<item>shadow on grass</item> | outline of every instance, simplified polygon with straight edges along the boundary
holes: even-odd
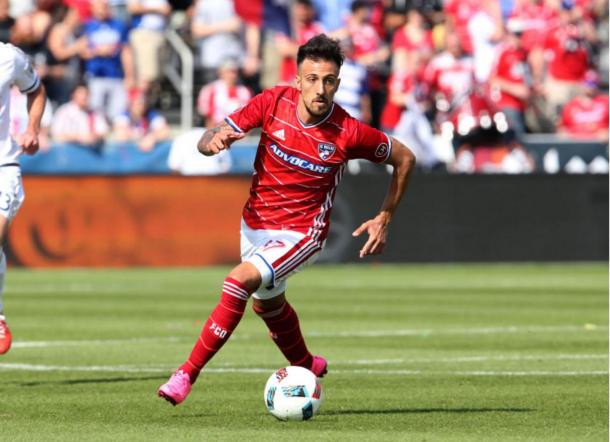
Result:
[[[155,380],[163,380],[168,379],[166,375],[161,376],[157,375],[158,376],[136,377],[125,377],[103,378],[73,379],[50,381],[19,382],[18,385],[25,387],[32,387],[44,385],[69,385],[90,384],[113,383]]]
[[[371,410],[372,409],[349,410],[336,410],[324,411],[320,414],[329,415],[349,415],[402,414],[449,413],[459,414],[474,413],[508,413],[531,412],[536,411],[535,409],[523,408],[401,408],[395,408],[393,409]]]

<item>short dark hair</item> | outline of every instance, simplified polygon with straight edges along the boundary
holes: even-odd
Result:
[[[324,34],[319,34],[308,41],[303,45],[299,47],[297,55],[297,66],[300,66],[305,59],[320,60],[320,59],[335,62],[339,68],[341,67],[345,58],[340,46],[339,41],[331,38]]]
[[[362,0],[356,0],[351,3],[350,11],[353,13],[361,9],[366,8],[371,8],[371,4],[369,2]]]

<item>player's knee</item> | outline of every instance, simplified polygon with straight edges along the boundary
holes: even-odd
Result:
[[[269,299],[261,299],[253,298],[252,308],[255,313],[260,316],[273,316],[274,313],[279,313],[283,308],[286,302],[285,295],[284,293],[279,294],[279,295]]]
[[[247,288],[250,292],[254,292],[260,287],[261,283],[261,277],[260,273],[256,267],[248,262],[244,262],[237,266],[227,276],[239,282]]]

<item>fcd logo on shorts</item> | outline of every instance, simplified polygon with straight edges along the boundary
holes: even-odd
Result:
[[[318,153],[320,157],[322,160],[326,160],[330,158],[335,152],[336,148],[334,145],[327,143],[319,143],[318,146]]]

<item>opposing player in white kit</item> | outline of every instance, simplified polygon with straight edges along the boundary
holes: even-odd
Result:
[[[32,154],[36,153],[39,147],[38,136],[40,129],[40,124],[46,101],[46,93],[38,76],[33,69],[27,56],[19,49],[9,44],[0,43],[0,354],[4,354],[10,349],[12,337],[4,316],[3,295],[4,277],[7,268],[5,254],[1,248],[5,241],[9,226],[23,202],[24,194],[18,158],[21,153]],[[27,94],[28,124],[26,131],[18,137],[17,142],[9,136],[9,126],[10,88],[14,83],[22,93]]]
[[[233,142],[255,127],[262,127],[262,133],[257,153],[250,197],[244,209],[241,230],[242,263],[235,267],[225,280],[220,301],[210,315],[189,357],[158,391],[158,395],[176,405],[185,399],[203,367],[228,339],[243,315],[249,296],[253,296],[253,310],[266,322],[272,338],[290,364],[307,368],[320,377],[327,372],[327,360],[310,353],[302,336],[298,318],[285,296],[287,278],[315,260],[324,246],[329,227],[330,213],[336,189],[348,160],[358,157],[394,166],[391,182],[379,214],[356,229],[353,236],[367,232],[369,237],[360,252],[360,257],[381,253],[386,242],[387,228],[405,190],[415,159],[411,151],[399,142],[349,116],[347,112],[332,102],[339,85],[339,71],[344,58],[337,41],[319,34],[298,49],[296,88],[280,86],[267,90],[253,98],[249,103],[226,118],[226,123],[204,133],[198,144],[199,151],[205,155],[213,155],[230,147]]]

